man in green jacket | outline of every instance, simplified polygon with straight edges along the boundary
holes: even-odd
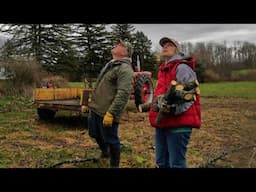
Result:
[[[120,157],[120,140],[118,134],[119,120],[126,107],[133,84],[133,71],[131,63],[132,48],[131,43],[120,40],[115,45],[113,49],[111,50],[112,54],[112,60],[106,64],[99,74],[96,84],[95,89],[93,90],[91,103],[89,103],[90,113],[88,119],[89,135],[95,139],[101,150],[101,157],[110,157],[110,167],[116,168],[119,167]]]

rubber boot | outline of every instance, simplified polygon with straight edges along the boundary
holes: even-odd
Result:
[[[106,145],[104,141],[102,139],[98,138],[96,138],[96,141],[99,146],[99,147],[101,151],[100,159],[101,158],[107,158],[111,155],[109,153],[109,149],[108,145]]]
[[[113,168],[119,168],[120,158],[120,148],[115,148],[111,146],[110,149],[110,167]]]

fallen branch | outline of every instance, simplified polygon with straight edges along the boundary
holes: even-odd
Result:
[[[256,147],[254,147],[253,150],[253,152],[248,164],[248,168],[251,168],[251,165],[253,161],[254,157],[256,153]]]
[[[235,153],[239,151],[252,148],[256,147],[256,145],[251,145],[249,146],[237,148],[229,151],[226,151],[222,152],[222,154],[214,158],[208,160],[207,163],[200,165],[199,168],[205,168],[209,167],[214,166],[217,161],[221,159],[222,160],[228,155]]]
[[[55,168],[60,166],[64,164],[70,164],[81,163],[91,161],[94,163],[98,162],[98,159],[94,158],[86,158],[88,159],[73,160],[68,160],[62,161],[51,166],[48,168]]]

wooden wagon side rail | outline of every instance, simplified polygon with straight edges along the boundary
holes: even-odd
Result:
[[[36,108],[41,110],[44,109],[53,111],[64,110],[79,111],[85,113],[89,112],[88,107],[88,106],[89,101],[90,103],[92,90],[91,89],[71,88],[38,88],[34,90],[34,104]]]

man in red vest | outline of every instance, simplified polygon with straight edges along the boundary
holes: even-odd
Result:
[[[165,112],[160,122],[157,121],[157,117],[160,111],[155,110],[153,102],[150,108],[149,119],[152,126],[155,127],[156,164],[156,167],[163,168],[186,168],[186,157],[187,147],[192,132],[192,128],[200,128],[201,124],[201,115],[199,95],[195,93],[194,99],[190,101],[185,102],[174,103],[169,111]],[[158,80],[154,95],[154,101],[159,100],[167,91],[173,80],[181,84],[185,84],[197,80],[196,73],[194,72],[195,66],[195,60],[193,57],[187,56],[180,52],[180,46],[176,40],[165,37],[164,36],[159,42],[162,48],[162,55],[165,60],[165,62],[160,65],[158,75]]]

